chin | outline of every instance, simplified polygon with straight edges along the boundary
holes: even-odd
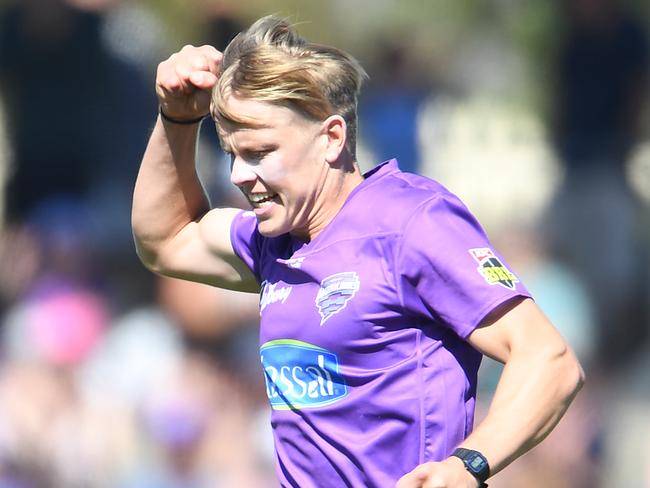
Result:
[[[258,221],[258,230],[261,235],[269,238],[276,237],[289,232],[289,229],[286,229],[285,226],[275,224],[271,221],[268,220],[264,221]]]

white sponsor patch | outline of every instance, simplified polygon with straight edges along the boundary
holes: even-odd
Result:
[[[277,283],[270,283],[267,281],[262,282],[262,289],[260,297],[260,313],[269,305],[280,301],[283,305],[291,293],[292,287],[279,287]]]

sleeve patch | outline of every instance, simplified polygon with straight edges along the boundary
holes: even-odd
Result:
[[[489,285],[500,285],[510,290],[514,290],[519,280],[511,271],[507,269],[501,261],[490,248],[476,248],[467,250],[478,264],[477,269],[478,273],[482,276]]]

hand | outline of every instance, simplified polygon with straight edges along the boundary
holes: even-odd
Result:
[[[477,488],[479,484],[477,479],[466,470],[462,461],[459,458],[451,457],[441,462],[430,462],[419,465],[412,471],[403,476],[397,483],[396,488]]]
[[[211,90],[217,82],[222,53],[211,46],[206,45],[199,47],[187,45],[178,52],[173,54],[166,60],[158,65],[156,80],[156,91],[162,111],[169,117],[180,120],[190,120],[206,115],[210,110]]]

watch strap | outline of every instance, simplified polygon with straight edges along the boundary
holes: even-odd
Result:
[[[479,452],[474,450],[462,448],[457,448],[452,454],[452,456],[457,457],[462,460],[466,470],[476,478],[479,483],[479,488],[486,488],[489,486],[484,482],[490,477],[490,470],[488,460]]]

